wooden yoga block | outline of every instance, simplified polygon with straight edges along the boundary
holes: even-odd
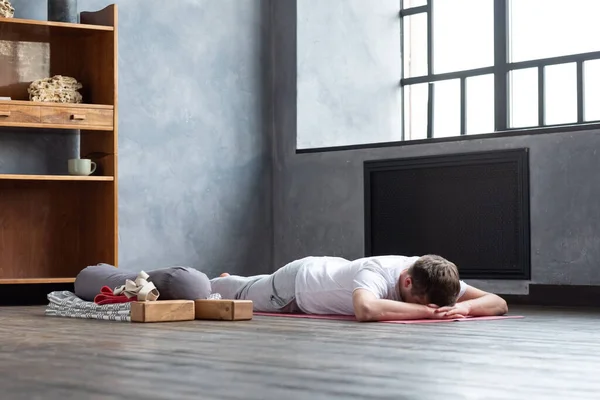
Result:
[[[253,302],[249,300],[195,300],[195,318],[203,320],[225,320],[230,321],[247,320],[251,320],[253,316]]]
[[[131,302],[131,322],[162,322],[189,321],[195,319],[195,305],[193,300],[167,300],[159,301]]]

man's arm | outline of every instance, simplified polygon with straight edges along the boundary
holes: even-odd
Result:
[[[506,301],[500,297],[494,294],[486,292],[471,286],[467,286],[465,293],[459,298],[455,306],[451,307],[442,307],[436,310],[436,314],[443,314],[445,318],[473,316],[494,316],[503,315],[508,312],[508,307]]]
[[[508,311],[508,307],[505,300],[495,294],[486,292],[471,286],[468,286],[464,294],[458,301],[461,304],[467,304],[470,309],[469,316],[493,316],[506,314]]]
[[[361,322],[392,320],[443,318],[443,315],[435,315],[435,308],[422,305],[377,298],[374,294],[365,289],[356,289],[353,293],[353,304],[355,316]]]

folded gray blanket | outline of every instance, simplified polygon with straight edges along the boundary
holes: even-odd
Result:
[[[126,303],[99,305],[93,302],[82,300],[73,293],[69,291],[55,291],[47,295],[49,302],[44,314],[48,316],[65,317],[86,319],[109,320],[113,321],[130,322],[131,320],[130,313],[131,303]]]

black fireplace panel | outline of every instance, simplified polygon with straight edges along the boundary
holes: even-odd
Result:
[[[530,279],[530,267],[528,149],[474,153],[369,162],[365,162],[365,248],[367,256],[392,254],[409,255],[438,254],[456,263],[460,271],[461,278],[482,279]]]

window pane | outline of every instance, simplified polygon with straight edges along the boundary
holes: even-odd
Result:
[[[428,64],[427,59],[427,13],[420,13],[403,18],[404,44],[403,42],[404,52],[403,56],[404,62],[404,78],[427,75]]]
[[[546,67],[545,72],[545,123],[548,125],[577,122],[577,91],[576,84],[577,80],[576,63],[555,65]]]
[[[514,128],[538,126],[538,72],[537,68],[530,68],[511,71],[509,75],[510,83],[510,127]]]
[[[598,38],[598,15],[600,15],[600,0],[578,0],[565,2],[564,0],[511,0],[510,5],[511,31],[510,39],[511,45],[511,61],[513,62],[587,52],[600,50],[600,42]]]
[[[494,75],[484,75],[466,79],[466,134],[473,134],[490,133],[494,132],[495,119],[494,112]]]
[[[407,9],[409,8],[422,6],[427,5],[427,0],[403,0],[403,4],[402,5],[403,9]]]
[[[455,136],[460,135],[460,80],[456,79],[454,80],[443,81],[434,83],[434,114],[433,136],[434,138]]]
[[[405,131],[405,140],[427,139],[427,119],[428,97],[428,84],[424,83],[404,87]]]
[[[600,60],[592,60],[584,63],[584,115],[586,121],[593,121],[600,120]]]
[[[435,73],[442,73],[491,66],[494,60],[494,31],[493,10],[494,4],[493,0],[436,0],[433,4],[433,41],[434,51],[433,60]]]

